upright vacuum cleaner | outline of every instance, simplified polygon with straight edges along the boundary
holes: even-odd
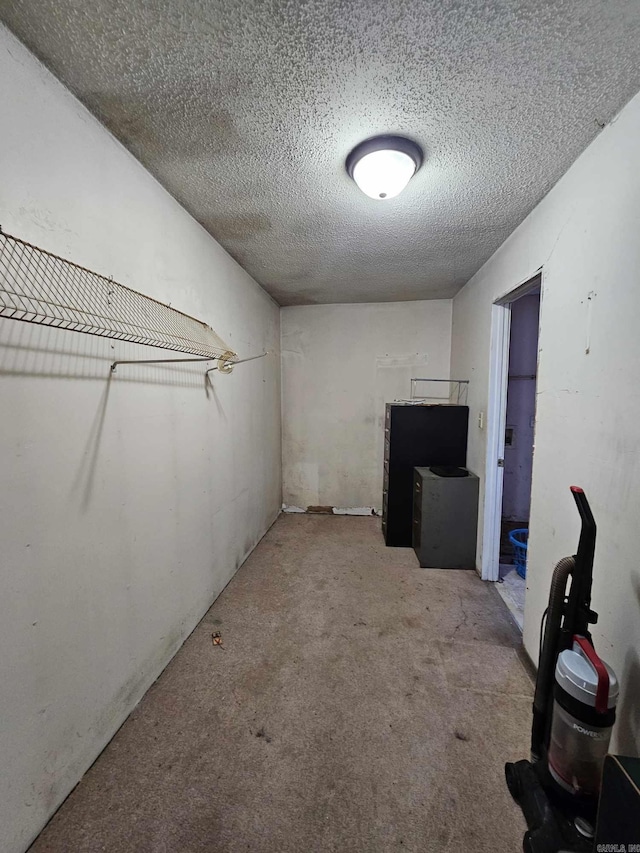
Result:
[[[523,760],[505,765],[506,780],[510,793],[522,809],[528,828],[523,841],[524,853],[592,853],[601,772],[615,718],[618,684],[614,671],[599,658],[593,646],[589,625],[597,622],[598,615],[590,607],[596,524],[586,496],[581,488],[573,486],[571,490],[582,522],[577,555],[562,559],[554,569],[544,624],[534,698],[530,761]]]

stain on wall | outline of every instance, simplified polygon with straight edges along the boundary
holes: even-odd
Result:
[[[385,402],[410,396],[410,378],[428,373],[437,378],[449,378],[451,319],[451,300],[434,300],[405,303],[289,307],[281,310],[281,335],[283,386],[283,498],[285,504],[298,507],[316,506],[381,508]]]

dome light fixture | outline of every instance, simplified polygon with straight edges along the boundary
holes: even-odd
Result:
[[[392,198],[400,194],[420,167],[423,160],[423,152],[419,145],[406,137],[387,135],[382,135],[365,140],[355,147],[347,157],[346,168],[349,175],[366,195],[377,200],[384,200]]]

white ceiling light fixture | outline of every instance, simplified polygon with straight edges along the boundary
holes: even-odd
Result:
[[[347,158],[346,163],[347,172],[366,195],[377,200],[384,200],[392,198],[400,194],[420,167],[423,160],[423,152],[419,145],[406,137],[387,135],[382,135],[364,141],[354,148]]]

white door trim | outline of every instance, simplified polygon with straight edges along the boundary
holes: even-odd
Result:
[[[510,328],[511,314],[509,304],[492,304],[489,394],[487,416],[487,448],[485,474],[484,515],[481,563],[481,576],[483,580],[496,582],[499,578],[499,557],[501,528],[503,476],[504,468],[498,466],[498,460],[504,457]]]
[[[536,274],[495,302],[492,306],[489,379],[487,418],[487,445],[485,466],[483,531],[481,557],[481,576],[483,580],[496,582],[499,578],[499,563],[504,469],[497,462],[504,457],[511,315],[511,303],[540,286],[542,300],[543,270],[539,270]]]

